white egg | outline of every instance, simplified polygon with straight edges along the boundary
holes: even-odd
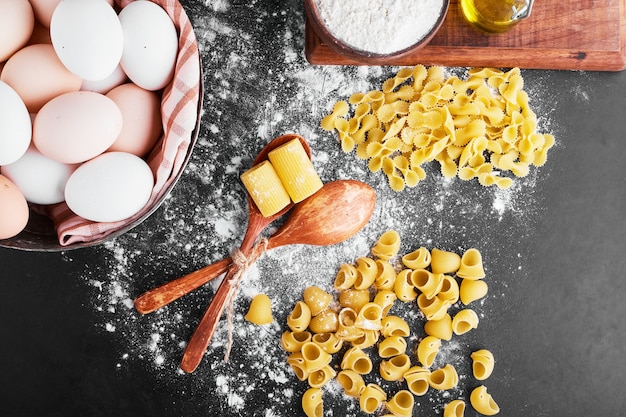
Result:
[[[78,165],[61,163],[46,157],[39,152],[35,147],[31,145],[24,155],[19,159],[13,163],[2,167],[1,172],[15,184],[20,190],[28,202],[45,205],[50,204],[55,204],[64,201],[64,196],[65,184]]]
[[[0,166],[12,163],[19,159],[27,150],[31,142],[32,134],[32,124],[30,115],[23,101],[14,89],[4,82],[0,80]]]
[[[132,154],[123,152],[107,152],[87,162],[76,169],[67,182],[65,190],[65,197],[68,207],[76,214],[86,219],[98,222],[111,222],[123,220],[139,212],[149,200],[154,183],[152,171],[144,160]]]
[[[114,71],[107,77],[101,80],[83,80],[83,82],[80,89],[83,91],[97,92],[102,94],[106,94],[114,88],[126,82],[128,78],[120,65],[118,65]]]
[[[116,68],[120,62],[124,46],[122,28],[118,17],[112,6],[105,0],[62,0],[55,9],[51,19],[50,28],[50,34],[53,46],[62,63],[73,73],[86,80],[101,80],[109,76]]]
[[[128,77],[136,84],[145,89],[153,91],[160,90],[168,84],[173,77],[178,50],[178,37],[176,29],[168,14],[158,5],[149,1],[136,1],[130,3],[121,10],[119,17],[123,29],[124,47],[121,64]]]

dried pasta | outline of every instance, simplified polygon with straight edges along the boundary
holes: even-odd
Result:
[[[453,334],[452,325],[452,319],[450,314],[446,313],[440,319],[436,320],[429,320],[425,323],[424,328],[426,334],[432,336],[439,338],[439,339],[448,341],[451,340]]]
[[[330,363],[332,359],[331,355],[323,350],[320,346],[313,342],[308,342],[303,345],[301,351],[304,362],[306,369],[309,374],[312,372],[319,370]]]
[[[416,353],[419,361],[424,367],[430,367],[433,363],[440,349],[441,345],[441,340],[433,336],[427,336],[419,342]]]
[[[283,185],[293,202],[297,203],[310,196],[322,188],[323,184],[316,171],[308,155],[299,139],[294,139],[268,152],[268,158],[275,170]]]
[[[303,298],[304,302],[308,305],[312,316],[316,316],[328,307],[328,306],[332,300],[332,296],[320,288],[316,286],[310,286],[304,289]]]
[[[407,384],[409,390],[414,394],[418,396],[425,395],[428,390],[430,386],[430,373],[431,373],[429,369],[417,366],[414,366],[407,370],[404,375],[404,378]]]
[[[400,336],[391,336],[387,337],[381,341],[378,347],[378,353],[381,358],[388,358],[399,355],[405,353],[407,347],[407,343],[405,338]]]
[[[401,390],[394,394],[390,400],[386,402],[385,407],[395,416],[404,417],[408,417],[412,416],[413,412],[414,404],[414,398],[411,392],[405,390]]]
[[[432,388],[439,390],[446,390],[451,389],[457,386],[459,381],[458,373],[454,367],[450,364],[447,364],[443,367],[435,370],[430,373],[429,383]]]
[[[281,337],[281,345],[284,350],[291,353],[301,351],[302,347],[306,342],[310,342],[312,339],[311,333],[307,331],[301,332],[285,331]]]
[[[411,363],[410,359],[408,355],[403,353],[399,355],[391,357],[387,360],[382,360],[380,364],[380,374],[383,379],[387,381],[398,381],[402,379],[406,371],[411,367]]]
[[[493,354],[489,350],[485,349],[481,349],[474,352],[469,356],[472,360],[472,368],[474,377],[478,380],[485,380],[492,374],[494,367],[495,362]]]
[[[453,332],[457,335],[461,335],[473,329],[477,328],[479,321],[478,315],[473,310],[469,309],[463,309],[456,313],[452,320],[452,326]]]
[[[487,283],[482,280],[477,280],[463,279],[461,282],[459,292],[460,290],[460,299],[463,304],[467,305],[479,299],[484,297],[488,292],[488,287]]]
[[[490,416],[499,413],[499,407],[492,397],[488,392],[486,387],[482,385],[473,390],[470,395],[470,402],[473,408],[478,412],[484,415]]]
[[[362,375],[358,373],[353,370],[348,369],[344,369],[337,374],[337,381],[342,387],[346,395],[357,397],[362,393],[365,388],[365,384]]]
[[[373,255],[380,259],[385,260],[389,260],[397,255],[400,247],[400,237],[397,231],[393,230],[388,230],[380,236],[378,240],[372,248],[371,250]]]
[[[310,390],[321,390],[334,378],[347,396],[356,397],[363,412],[372,414],[385,404],[382,414],[386,417],[411,416],[414,404],[414,395],[424,396],[431,388],[439,391],[454,389],[460,383],[457,370],[441,356],[438,362],[444,362],[439,368],[432,370],[444,341],[448,341],[477,327],[479,319],[475,311],[464,306],[486,295],[485,275],[480,252],[473,248],[460,255],[435,248],[431,250],[422,247],[396,260],[400,241],[396,232],[388,230],[376,242],[380,251],[372,250],[371,255],[357,258],[354,264],[345,263],[340,266],[332,284],[339,301],[333,303],[333,295],[316,286],[306,287],[287,319],[289,329],[281,335],[281,345],[288,354],[287,363],[299,380],[308,383]],[[459,135],[455,144],[484,150],[486,142],[469,137],[471,132],[482,131],[481,123],[456,119],[452,125],[445,117],[448,112],[467,115],[482,114],[482,121],[489,119],[493,122],[503,116],[494,109],[482,113],[473,107],[478,104],[455,100],[456,107],[432,112],[427,119],[431,125],[439,124],[437,140],[450,141],[449,133],[463,126],[466,137]],[[427,103],[451,100],[451,90],[441,88],[441,72],[414,73],[424,80],[422,96]],[[485,348],[469,354],[475,380],[484,380],[491,375],[494,365],[493,355]],[[393,309],[399,303],[416,303],[419,318],[425,319],[423,326],[425,336],[418,338],[407,321]],[[367,382],[376,362],[379,378],[401,388],[389,400],[381,386]],[[463,417],[465,402],[454,400],[444,406],[443,417]],[[475,390],[472,405],[493,413],[494,400],[478,400],[489,395]],[[317,400],[321,405],[321,391],[307,391],[307,412],[317,412]],[[379,113],[404,112],[401,106],[384,107],[378,102]],[[477,83],[464,83],[460,80],[454,83],[455,88],[483,88]],[[362,101],[359,118],[366,118],[366,107],[376,105]],[[357,121],[350,120],[345,131],[359,130]],[[520,119],[525,131],[532,131],[532,123]],[[339,365],[331,363],[334,354],[342,355]],[[481,105],[490,109],[493,103],[485,99]],[[499,80],[493,82],[512,94]],[[405,119],[398,124],[414,123],[414,119]],[[391,250],[380,242],[393,243]],[[462,158],[465,148],[458,151],[457,157]],[[426,105],[420,102],[408,106],[414,107]],[[355,96],[354,101],[368,98]],[[435,157],[424,153],[423,158]],[[468,156],[468,162],[477,156]]]
[[[342,340],[337,337],[336,334],[329,332],[325,333],[317,333],[312,336],[311,341],[315,343],[321,347],[324,351],[332,355],[340,350],[342,346]]]
[[[341,369],[349,369],[354,371],[362,375],[370,373],[373,367],[371,359],[361,348],[357,347],[352,347],[346,351],[343,357],[341,364]]]
[[[371,414],[375,412],[387,398],[387,395],[379,385],[372,383],[366,385],[365,389],[361,393],[359,398],[359,402],[361,410],[366,413]]]
[[[424,164],[435,160],[439,163],[442,175],[449,178],[456,176],[463,180],[477,179],[481,185],[508,188],[513,184],[512,177],[526,176],[531,166],[544,166],[548,152],[555,142],[553,135],[537,132],[537,116],[529,105],[528,95],[523,89],[523,79],[518,67],[505,72],[488,68],[469,70],[466,79],[446,77],[442,67],[418,65],[412,68],[403,68],[393,77],[386,80],[379,90],[353,94],[347,102],[340,100],[334,104],[332,112],[322,119],[320,125],[326,131],[336,130],[343,152],[351,152],[356,148],[356,157],[368,160],[368,167],[373,172],[382,171],[386,176],[392,189],[399,192],[406,187],[414,187],[425,178]]]
[[[309,388],[304,394],[302,398],[302,407],[307,417],[323,417],[323,391],[319,388]]]
[[[307,304],[303,301],[298,301],[290,314],[287,318],[287,324],[290,329],[295,332],[304,332],[308,327],[311,321],[311,313],[310,309]]]
[[[290,197],[274,168],[269,161],[263,161],[241,174],[240,179],[257,207],[263,216],[267,217],[277,213],[291,203]]]
[[[465,402],[461,400],[457,399],[458,400],[453,400],[445,405],[444,408],[443,417],[463,417],[465,409]]]
[[[248,311],[244,318],[248,321],[255,324],[260,325],[272,323],[274,319],[272,315],[271,302],[270,298],[264,294],[257,294],[252,300]]]

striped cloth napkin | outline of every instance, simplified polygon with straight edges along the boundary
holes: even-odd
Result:
[[[175,69],[174,80],[164,89],[161,108],[164,134],[146,160],[154,173],[155,183],[150,199],[144,208],[139,213],[123,221],[104,223],[89,221],[72,213],[66,204],[62,203],[49,207],[49,215],[52,219],[57,232],[60,245],[65,246],[81,242],[86,243],[96,241],[116,231],[132,227],[135,223],[151,214],[164,197],[182,169],[191,146],[193,131],[196,128],[199,116],[199,103],[201,91],[201,73],[199,52],[195,35],[191,24],[181,4],[174,0],[152,0],[165,10],[173,21],[179,33],[179,51]],[[122,8],[133,0],[115,0],[115,5]]]

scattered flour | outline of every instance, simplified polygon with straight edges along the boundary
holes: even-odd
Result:
[[[205,3],[215,13],[194,22],[206,66],[204,123],[194,153],[179,183],[161,207],[143,225],[98,248],[102,263],[85,266],[85,280],[93,289],[93,306],[102,319],[95,325],[126,346],[113,366],[121,370],[133,362],[152,369],[158,380],[193,391],[194,402],[223,416],[248,416],[252,403],[257,409],[255,416],[275,417],[300,414],[299,400],[307,385],[297,380],[287,365],[280,341],[287,316],[307,285],[316,285],[330,292],[339,264],[367,255],[376,238],[389,227],[398,230],[402,238],[401,254],[421,246],[434,247],[460,252],[470,247],[480,248],[496,291],[475,307],[483,320],[497,314],[490,299],[506,297],[506,282],[523,273],[527,258],[520,255],[516,245],[529,239],[542,201],[534,191],[547,168],[534,170],[508,190],[483,187],[473,182],[442,178],[434,167],[427,167],[427,178],[418,187],[397,193],[389,189],[385,179],[368,171],[366,163],[342,152],[334,135],[319,128],[319,122],[333,103],[357,91],[368,91],[398,71],[393,67],[314,67],[307,64],[300,51],[303,33],[295,16],[283,35],[270,40],[274,43],[258,51],[259,35],[247,31],[265,21],[269,26],[286,17],[282,14],[255,15],[236,24],[229,18],[230,3],[223,0]],[[229,335],[224,320],[220,323],[202,364],[193,376],[185,375],[178,367],[182,352],[217,285],[219,279],[144,317],[135,312],[132,300],[143,292],[222,258],[238,245],[246,228],[246,198],[237,175],[250,164],[257,151],[273,136],[295,131],[308,139],[314,151],[314,163],[324,181],[351,178],[362,180],[376,189],[378,200],[372,219],[359,234],[343,243],[330,247],[286,246],[267,252],[247,274],[235,303],[233,346],[229,363],[222,360]],[[250,299],[257,293],[267,293],[273,301],[275,323],[255,327],[243,319]],[[333,415],[333,408],[357,415],[358,402],[344,396],[335,381],[325,387],[326,416]],[[465,394],[463,377],[458,391],[417,399],[417,407],[427,416],[452,396]],[[457,354],[470,348],[463,340],[444,344],[440,359],[456,363],[464,370],[469,365]],[[216,42],[235,45],[230,52],[218,52],[209,47]],[[417,312],[405,312],[416,324],[424,321]],[[540,90],[536,92],[533,104],[542,106]],[[541,123],[546,110],[539,108],[537,112]],[[449,68],[449,72],[462,72],[466,69]],[[279,220],[267,233],[281,224]],[[258,71],[246,70],[259,65]],[[503,245],[502,236],[510,237]]]

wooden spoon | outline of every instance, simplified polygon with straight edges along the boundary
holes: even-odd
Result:
[[[133,301],[137,311],[143,314],[151,313],[199,287],[214,278],[227,271],[232,262],[232,258],[228,257],[222,260],[207,266],[148,291],[139,296]],[[271,223],[293,207],[293,202],[278,213],[268,217],[263,216],[248,193],[248,226],[239,249],[243,253],[249,252],[260,233]],[[253,163],[254,166],[267,159],[270,151],[294,139],[299,139],[302,144],[307,155],[311,158],[311,150],[309,145],[303,137],[295,134],[287,134],[278,137],[269,142],[259,153]]]
[[[289,244],[330,245],[341,242],[351,237],[364,227],[369,220],[374,210],[376,198],[375,192],[369,185],[353,180],[339,180],[327,183],[316,193],[296,206],[283,226],[268,240],[267,249]],[[201,361],[228,301],[234,294],[237,287],[232,279],[239,269],[233,265],[219,287],[187,346],[181,361],[181,369],[189,373],[194,371]]]

